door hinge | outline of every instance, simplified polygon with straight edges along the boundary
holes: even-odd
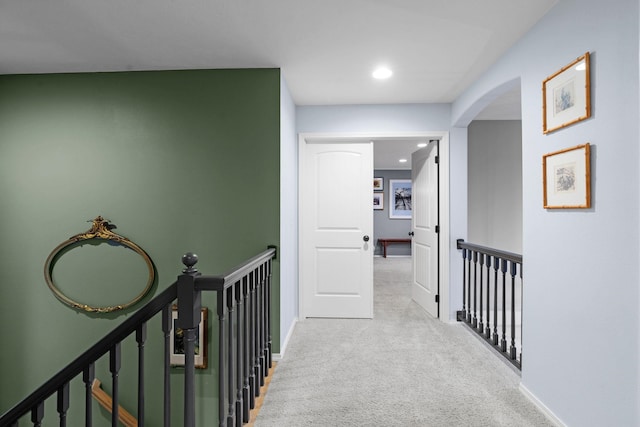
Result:
[[[435,164],[439,164],[439,156],[435,156]]]
[[[440,232],[440,228],[439,225],[436,225],[435,228],[435,233],[439,233]]]
[[[438,303],[439,303],[439,295],[435,295],[435,302]]]

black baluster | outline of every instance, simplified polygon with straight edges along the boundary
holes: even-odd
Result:
[[[144,350],[147,334],[147,327],[146,322],[138,327],[136,331],[136,340],[138,344],[138,417],[138,426],[143,427],[145,422],[145,413],[144,409],[145,403],[144,380]]]
[[[266,293],[268,272],[267,271],[266,264],[262,264],[261,269],[262,280],[261,295],[261,338],[260,359],[261,373],[262,375],[261,386],[264,386],[266,377],[268,373],[266,351],[267,353],[267,312]]]
[[[467,312],[466,323],[471,324],[472,319],[471,290],[471,271],[472,251],[468,249],[467,268],[467,276],[468,274],[467,283]]]
[[[480,319],[478,325],[478,334],[482,334],[484,330],[484,322],[483,299],[483,270],[485,255],[482,253],[479,254],[480,272],[480,281],[479,286],[480,290],[479,297],[479,309]]]
[[[121,343],[119,342],[114,345],[110,351],[110,370],[112,377],[112,427],[118,427],[119,410],[119,371],[121,367]]]
[[[83,381],[85,385],[85,427],[92,427],[92,388],[93,382],[95,378],[95,368],[93,362],[89,366],[84,369],[83,374]]]
[[[522,331],[523,323],[523,309],[524,305],[523,302],[524,291],[523,286],[523,264],[520,264],[520,282],[521,286],[520,301],[520,309],[521,307],[520,314],[521,318],[520,329],[520,369],[522,366],[522,359],[523,339],[523,335]]]
[[[234,310],[235,302],[233,292],[233,286],[229,286],[226,291],[227,300],[228,322],[228,373],[227,378],[229,391],[228,396],[227,423],[227,427],[233,427],[235,424],[235,401],[236,397],[235,388],[236,383],[235,378],[235,341],[236,335],[234,332],[234,324],[233,320],[234,316]]]
[[[34,425],[34,427],[41,427],[43,418],[44,418],[44,401],[40,402],[38,405],[33,408],[31,412],[31,420]]]
[[[219,335],[218,346],[218,396],[219,400],[218,404],[219,420],[219,426],[221,427],[226,426],[227,405],[226,388],[225,350],[226,344],[226,300],[225,290],[217,291],[218,335]]]
[[[272,261],[270,258],[267,262],[267,277],[265,293],[266,311],[266,337],[267,341],[266,350],[266,356],[267,370],[266,374],[268,377],[272,364],[272,350],[271,322],[271,294],[272,272]]]
[[[477,326],[478,321],[477,318],[477,314],[476,310],[477,306],[477,266],[478,252],[474,251],[473,253],[474,271],[474,286],[473,309],[473,316],[472,325],[475,329]]]
[[[262,318],[262,278],[261,269],[259,266],[256,270],[257,279],[256,280],[256,298],[255,302],[256,306],[256,314],[255,323],[256,329],[255,344],[254,367],[256,378],[256,397],[260,396],[260,389],[264,384],[264,378],[262,374],[261,356],[262,328],[261,322]]]
[[[512,281],[511,290],[511,339],[510,356],[512,360],[515,360],[517,356],[517,349],[515,343],[515,332],[516,328],[515,319],[515,286],[516,268],[517,266],[515,262],[511,260],[511,267],[510,272]]]
[[[493,342],[492,340],[494,346],[497,346],[499,342],[498,325],[498,272],[500,263],[500,259],[497,255],[494,258],[494,305],[493,303],[494,311],[494,317]]]
[[[66,427],[66,420],[67,412],[69,408],[69,383],[67,382],[58,390],[57,395],[57,410],[59,414],[60,423],[60,427]]]
[[[257,332],[257,298],[256,294],[257,282],[257,271],[255,270],[250,273],[250,297],[251,301],[250,320],[250,346],[249,350],[250,358],[250,373],[251,403],[250,407],[253,409],[255,406],[255,397],[259,396],[259,389],[257,377],[256,362],[256,356],[257,352],[256,348]]]
[[[502,258],[501,268],[502,274],[502,320],[502,329],[501,352],[507,352],[506,329],[506,282],[507,260]]]
[[[171,421],[171,397],[170,374],[170,337],[172,322],[172,308],[170,303],[162,309],[162,329],[164,336],[164,364],[163,371],[164,375],[163,394],[163,423],[164,427],[170,427]]]
[[[250,315],[249,282],[250,274],[243,276],[242,283],[242,296],[244,303],[244,309],[243,314],[244,318],[243,325],[243,346],[242,359],[243,373],[244,377],[242,394],[243,400],[243,416],[242,418],[245,423],[248,423],[250,418],[251,400],[252,397],[250,391],[250,374],[251,370],[250,359]]]
[[[486,257],[486,279],[487,277],[486,286],[486,322],[485,337],[489,340],[491,336],[490,317],[490,270],[492,257],[488,254]]]
[[[234,291],[236,307],[237,319],[236,356],[236,425],[240,427],[242,426],[244,418],[243,407],[243,388],[244,382],[243,359],[244,335],[244,328],[243,321],[244,319],[241,282],[239,281],[234,284]]]
[[[466,267],[467,253],[467,249],[463,248],[462,247],[463,269],[463,289],[462,304],[463,302],[462,309],[462,318],[466,318],[467,314],[466,305],[466,301],[467,271]]]

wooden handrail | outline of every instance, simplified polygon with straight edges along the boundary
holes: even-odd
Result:
[[[101,384],[100,380],[94,379],[93,383],[91,388],[93,397],[96,399],[99,404],[111,413],[113,404],[112,397],[108,395],[105,391],[100,388]],[[119,404],[118,411],[118,420],[126,427],[138,427],[138,422],[136,418],[123,408]]]

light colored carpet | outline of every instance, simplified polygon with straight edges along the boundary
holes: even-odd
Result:
[[[307,319],[297,324],[283,360],[279,362],[255,427],[348,426],[533,426],[553,426],[518,390],[519,376],[461,325],[444,324],[432,318],[410,299],[411,258],[375,258],[375,312],[373,320],[321,319]]]

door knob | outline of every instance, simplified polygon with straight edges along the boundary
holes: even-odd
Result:
[[[364,242],[368,242],[370,239],[368,235],[365,235],[363,238]]]
[[[414,236],[414,232],[412,231],[407,234],[410,236]]]

